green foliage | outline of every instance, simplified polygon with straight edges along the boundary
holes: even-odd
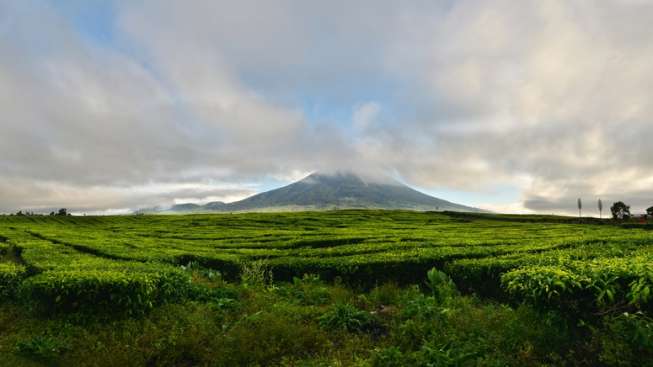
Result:
[[[476,351],[467,351],[457,348],[451,343],[439,344],[425,343],[415,356],[415,361],[414,366],[430,366],[455,367],[467,365],[476,365],[473,362],[480,353]]]
[[[17,353],[31,359],[48,363],[52,362],[63,352],[70,348],[67,343],[55,337],[42,335],[38,335],[27,339],[18,341],[15,348]]]
[[[368,332],[377,330],[380,326],[377,319],[367,311],[359,309],[353,305],[346,303],[336,303],[331,309],[321,316],[318,319],[320,325],[325,328],[334,331],[339,330],[351,332]]]
[[[433,296],[439,302],[443,302],[457,294],[457,290],[455,284],[448,275],[436,269],[437,268],[433,268],[427,272],[427,284],[431,291]]]
[[[629,206],[624,203],[620,201],[613,203],[613,204],[610,209],[613,217],[615,219],[629,219],[631,215],[630,210],[630,206]]]
[[[269,267],[264,260],[257,260],[256,261],[246,262],[242,263],[242,267],[240,279],[242,283],[247,286],[264,286],[268,284],[272,281],[272,273]]]
[[[162,266],[149,266],[142,264],[131,265],[112,268],[71,268],[47,271],[29,278],[23,282],[20,291],[22,298],[36,310],[44,312],[61,312],[82,311],[107,313],[126,312],[130,314],[141,314],[162,303],[178,301],[186,297],[190,288],[190,279],[188,275],[173,268]]]
[[[13,263],[0,263],[0,300],[13,298],[14,295],[23,278],[27,277],[27,271],[24,266]]]
[[[600,329],[595,329],[593,337],[596,341],[600,350],[599,360],[606,365],[613,366],[653,366],[653,320],[641,313],[633,314],[626,313],[603,320],[605,327]]]
[[[548,365],[634,365],[637,360],[628,356],[650,352],[650,317],[653,310],[653,231],[634,229],[587,218],[585,225],[566,217],[354,210],[314,213],[262,213],[215,215],[98,217],[42,216],[0,217],[0,307],[17,307],[15,312],[0,316],[0,354],[10,355],[8,365],[16,365],[12,348],[27,335],[41,335],[48,316],[56,323],[74,319],[84,334],[76,339],[88,352],[62,349],[51,357],[63,365],[77,365],[90,355],[107,359],[99,365],[353,365],[405,366],[436,365],[537,366]],[[11,319],[31,319],[32,325],[16,326]],[[99,315],[107,325],[96,324],[86,314]],[[49,342],[36,340],[32,349]]]
[[[586,287],[589,281],[585,276],[576,274],[554,266],[534,266],[515,270],[503,275],[502,280],[508,292],[521,298],[530,301],[535,304],[543,304],[547,305],[559,303],[563,299],[568,296],[579,292]]]
[[[511,271],[502,276],[502,283],[510,294],[519,299],[527,301],[539,307],[557,308],[578,314],[607,313],[614,313],[624,309],[635,308],[641,310],[650,310],[653,300],[651,293],[653,286],[653,271],[650,266],[651,262],[649,254],[627,258],[595,259],[591,261],[571,261],[557,266],[528,266]]]
[[[286,288],[291,299],[295,300],[303,305],[323,305],[330,301],[331,295],[327,286],[320,279],[317,275],[306,274],[301,278],[297,277],[293,278],[292,286]]]
[[[627,297],[630,303],[639,306],[639,308],[643,308],[647,305],[653,304],[653,268],[646,266],[641,266],[632,273],[633,279],[629,284],[629,290],[627,294]]]
[[[373,367],[400,367],[407,366],[405,362],[406,358],[400,348],[396,347],[390,347],[383,349],[377,349],[373,355],[371,362]]]

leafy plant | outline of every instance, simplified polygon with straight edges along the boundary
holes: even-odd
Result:
[[[406,363],[406,357],[399,348],[395,347],[390,347],[388,348],[375,350],[375,352],[372,358],[372,367],[398,367],[409,366]]]
[[[377,319],[368,312],[361,310],[350,304],[346,303],[337,303],[327,312],[319,317],[318,321],[321,326],[330,330],[340,330],[352,332],[362,332],[371,331],[378,328],[380,325]]]
[[[460,350],[455,348],[452,343],[447,343],[438,345],[431,343],[425,343],[417,354],[415,365],[417,366],[421,366],[456,367],[461,366],[477,357],[479,353],[474,351],[470,352]]]
[[[41,361],[48,362],[52,361],[69,348],[67,344],[59,339],[50,336],[38,335],[28,339],[19,341],[16,344],[16,352],[26,357]]]
[[[264,286],[270,283],[273,279],[272,272],[270,268],[265,261],[261,260],[255,260],[257,261],[243,262],[241,269],[241,274],[240,278],[243,285],[248,286]]]
[[[0,263],[0,300],[4,299],[8,299],[12,297],[15,293],[19,285],[23,278],[27,276],[27,271],[24,266],[12,263]]]
[[[452,297],[458,293],[455,284],[449,276],[443,272],[435,268],[433,268],[427,272],[427,284],[431,291],[433,296],[439,302],[443,302]]]
[[[293,279],[292,286],[288,289],[292,298],[301,304],[306,305],[321,305],[327,303],[330,299],[331,296],[328,288],[320,279],[318,275],[308,274],[304,274],[303,278],[294,277]]]

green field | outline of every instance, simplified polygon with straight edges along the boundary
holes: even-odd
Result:
[[[653,232],[645,225],[623,225],[604,221],[548,216],[524,216],[361,210],[323,212],[91,217],[0,216],[0,360],[7,365],[289,365],[317,366],[346,365],[376,366],[541,365],[653,365]]]

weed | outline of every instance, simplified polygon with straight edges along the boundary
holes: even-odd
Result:
[[[18,341],[15,348],[17,353],[26,357],[29,358],[45,362],[50,362],[54,360],[62,353],[68,349],[67,343],[50,336],[38,335],[27,339]]]
[[[265,261],[261,260],[256,260],[254,261],[246,262],[242,263],[241,270],[241,277],[240,275],[241,282],[244,286],[257,287],[265,286],[271,283],[273,278],[272,271]]]
[[[318,321],[321,326],[327,329],[336,331],[337,330],[352,332],[367,332],[379,329],[381,326],[376,318],[367,311],[361,310],[350,304],[344,303],[337,303],[327,312],[319,317]]]

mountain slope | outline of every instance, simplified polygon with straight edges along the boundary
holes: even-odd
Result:
[[[189,207],[194,211],[246,211],[324,209],[347,208],[411,209],[409,210],[444,210],[478,212],[482,210],[450,202],[424,194],[398,182],[380,182],[373,180],[368,180],[351,173],[339,173],[331,175],[315,173],[299,181],[283,187],[258,194],[240,201],[226,204],[221,202],[210,203],[199,207]],[[177,205],[174,211],[178,213],[181,205]]]

